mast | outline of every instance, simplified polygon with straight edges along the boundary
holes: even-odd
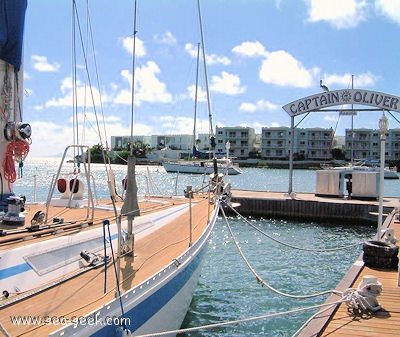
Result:
[[[197,117],[198,89],[198,85],[199,63],[200,47],[200,43],[198,43],[197,54],[196,74],[195,93],[195,97],[194,114],[194,118],[193,137],[193,146],[192,153],[194,153],[194,148],[196,148],[196,134],[197,136],[196,127]]]
[[[0,129],[0,165],[0,184],[1,188],[0,209],[4,211],[7,209],[7,197],[14,196],[13,189],[13,184],[17,177],[15,170],[15,162],[18,162],[20,167],[22,167],[22,163],[29,151],[29,145],[31,132],[30,125],[26,123],[22,123],[23,75],[22,57],[25,16],[27,5],[27,0],[17,0],[8,2],[4,9],[0,13],[0,21],[6,30],[0,32]]]
[[[202,51],[204,66],[205,79],[207,98],[208,109],[209,115],[210,137],[211,149],[213,150],[213,154],[214,156],[215,144],[215,137],[213,129],[212,118],[212,114],[210,97],[208,81],[208,77],[206,61],[206,55],[204,39],[203,27],[202,22],[200,4],[200,0],[197,1],[198,5],[198,12],[200,29],[201,37]]]
[[[130,154],[128,158],[126,185],[126,194],[123,205],[121,209],[121,216],[126,216],[128,221],[127,233],[125,241],[126,253],[134,254],[134,242],[133,223],[134,217],[140,215],[137,196],[137,186],[135,172],[135,163],[136,159],[133,153],[133,134],[134,112],[134,94],[135,72],[135,58],[136,38],[137,28],[136,30],[137,20],[137,1],[135,0],[134,9],[134,27],[133,44],[132,77],[132,90],[131,94],[132,100],[131,105],[131,131]],[[120,229],[121,225],[119,223],[119,238],[121,238]],[[119,244],[119,248],[121,248],[121,244]]]
[[[354,106],[352,103],[351,108],[352,112],[351,119],[351,165],[353,165],[354,157]],[[352,75],[351,78],[351,84],[353,90],[354,88],[354,75]]]

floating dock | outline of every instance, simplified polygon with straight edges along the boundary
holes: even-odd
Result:
[[[282,192],[269,192],[242,190],[232,190],[232,202],[241,204],[236,209],[241,214],[245,216],[249,216],[277,218],[285,218],[305,220],[312,220],[316,222],[326,221],[346,223],[369,224],[376,224],[379,204],[377,200],[365,200],[329,197],[321,197],[311,193],[293,193],[289,194]],[[388,214],[395,208],[400,206],[398,198],[385,198],[383,200],[383,214]]]
[[[300,332],[299,337],[315,337],[350,336],[367,337],[372,336],[387,337],[400,336],[400,273],[395,270],[381,270],[369,268],[364,263],[361,254],[335,289],[341,292],[349,288],[357,288],[358,284],[362,281],[364,276],[375,276],[382,284],[382,294],[376,298],[383,309],[369,314],[357,315],[348,310],[347,304],[343,303],[321,314],[309,322],[307,326]],[[319,197],[309,193],[293,193],[289,194],[282,192],[261,192],[238,190],[233,190],[232,201],[241,204],[237,208],[238,212],[244,215],[248,215],[273,218],[312,219],[317,222],[322,221],[377,224],[377,219],[379,203],[375,200],[362,200],[343,198],[333,198]],[[382,229],[393,228],[396,236],[400,239],[400,223],[398,219],[398,210],[400,203],[398,198],[391,198],[383,197],[383,224]],[[332,295],[326,300],[326,304],[337,301],[339,296]]]

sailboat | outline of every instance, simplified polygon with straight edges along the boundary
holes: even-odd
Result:
[[[27,0],[9,2],[1,22],[18,23],[18,35],[6,38],[18,40],[18,48],[11,53],[18,57],[9,57],[7,48],[0,46],[0,83],[10,83],[10,94],[1,96],[0,106],[3,116],[1,126],[7,135],[0,143],[3,211],[0,227],[0,287],[2,294],[0,305],[0,336],[125,336],[155,333],[179,329],[188,308],[199,277],[209,237],[215,223],[221,203],[228,199],[229,185],[224,183],[222,174],[216,171],[211,175],[206,188],[199,190],[189,184],[181,197],[141,197],[137,195],[134,156],[129,156],[124,199],[117,193],[112,170],[107,170],[110,200],[97,200],[95,181],[91,174],[90,147],[78,144],[67,146],[49,188],[49,195],[45,201],[32,203],[23,196],[16,196],[13,187],[15,162],[25,161],[31,138],[30,125],[22,121],[22,69],[21,64],[22,36]],[[71,151],[75,160],[68,164]]]
[[[236,163],[235,165],[229,156],[221,156],[225,154],[218,153],[218,157],[215,161],[210,159],[216,156],[215,152],[211,151],[201,151],[197,149],[196,142],[197,133],[196,132],[197,106],[198,83],[200,52],[200,44],[199,42],[197,52],[196,80],[195,91],[195,99],[193,135],[192,155],[194,159],[190,160],[181,160],[175,161],[167,160],[162,163],[165,170],[169,173],[198,174],[206,174],[204,175],[212,174],[215,170],[214,165],[216,164],[219,171],[229,175],[237,175],[242,173],[242,171]],[[215,147],[214,142],[215,144],[215,138],[213,135],[212,125],[210,130],[211,137],[210,138],[211,147]],[[203,45],[203,60],[206,79],[207,79],[206,62],[204,48],[204,42]],[[230,143],[226,144],[226,154],[229,154]],[[208,87],[206,85],[208,102],[209,102],[209,96]],[[208,104],[210,120],[211,119],[210,103]]]

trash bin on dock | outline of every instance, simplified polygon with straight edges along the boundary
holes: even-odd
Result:
[[[345,196],[344,195],[344,174],[342,170],[332,170],[326,169],[328,170],[320,170],[316,171],[317,176],[316,191],[315,195],[318,196],[341,197]]]
[[[379,172],[362,172],[352,171],[352,197],[358,199],[375,199],[379,198]]]

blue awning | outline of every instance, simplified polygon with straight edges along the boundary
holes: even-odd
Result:
[[[23,33],[24,29],[25,13],[27,6],[27,0],[0,0],[0,59],[13,65],[18,71],[21,65]]]

